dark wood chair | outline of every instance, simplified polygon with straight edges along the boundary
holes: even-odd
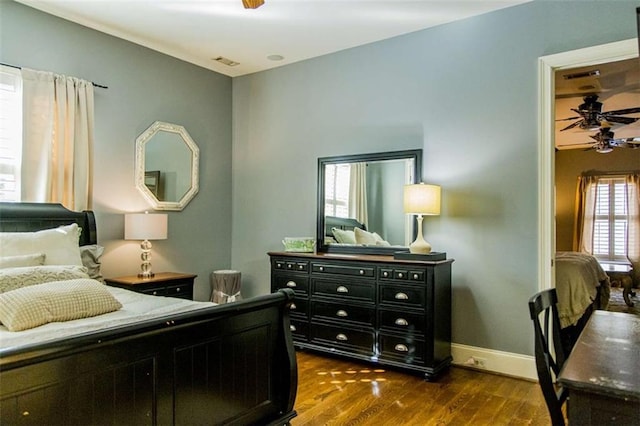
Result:
[[[555,379],[559,374],[565,360],[565,354],[560,335],[560,324],[557,307],[557,294],[555,289],[550,289],[538,293],[529,300],[530,315],[534,325],[535,351],[536,368],[539,382],[553,425],[556,426],[565,424],[562,408],[568,396],[568,391],[555,383]]]

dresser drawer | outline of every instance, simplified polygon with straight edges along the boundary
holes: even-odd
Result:
[[[424,363],[425,349],[425,342],[417,339],[398,336],[389,335],[382,333],[379,336],[379,346],[381,357],[392,359],[406,363],[411,364],[415,363],[420,364]]]
[[[296,316],[301,316],[308,317],[308,300],[299,298],[295,298],[290,307],[290,314]]]
[[[292,271],[303,272],[309,272],[309,262],[302,260],[292,260],[274,259],[272,265],[274,270]]]
[[[319,344],[328,347],[332,347],[345,349],[369,355],[373,355],[373,350],[375,338],[373,330],[357,330],[347,327],[322,325],[311,323],[310,335],[311,343]]]
[[[417,334],[424,335],[426,327],[425,326],[425,318],[424,313],[415,313],[399,310],[379,309],[379,328],[400,332],[404,332],[412,334]]]
[[[155,288],[150,288],[141,290],[140,292],[142,293],[151,295],[156,296],[165,296],[167,295],[167,291],[166,287],[153,287]]]
[[[274,287],[273,292],[283,288],[288,288],[293,289],[295,293],[304,294],[308,294],[309,280],[308,276],[291,274],[278,274],[274,276]]]
[[[420,308],[424,308],[425,304],[426,291],[424,287],[401,285],[381,285],[380,290],[380,302],[383,304],[390,304],[407,306]]]
[[[412,270],[408,269],[388,268],[380,268],[379,276],[381,280],[398,280],[409,281],[419,283],[425,282],[427,275],[425,270]]]
[[[177,285],[166,286],[166,296],[180,298],[189,299],[193,300],[193,288],[192,284],[188,283],[181,283]]]
[[[371,278],[375,276],[375,268],[371,266],[357,266],[337,264],[319,263],[314,262],[312,265],[312,273],[331,274],[335,274],[349,276],[357,276]]]
[[[305,342],[308,340],[308,335],[309,325],[307,321],[298,320],[294,318],[290,318],[290,329],[294,340],[297,340]]]
[[[342,300],[354,300],[375,303],[375,287],[373,283],[350,281],[339,281],[329,280],[313,279],[312,282],[313,289],[311,294],[333,297],[337,296]]]
[[[365,325],[373,327],[375,324],[375,306],[360,306],[341,303],[334,303],[316,300],[311,302],[311,311],[312,319],[326,319],[343,321],[346,323],[352,323]]]

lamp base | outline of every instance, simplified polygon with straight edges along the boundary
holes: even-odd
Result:
[[[155,275],[155,273],[151,272],[141,272],[136,275],[140,278],[145,279],[150,279],[154,277]]]

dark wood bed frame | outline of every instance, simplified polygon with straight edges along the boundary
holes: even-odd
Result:
[[[0,415],[2,424],[105,424],[118,425],[287,424],[297,414],[293,411],[297,386],[297,367],[288,314],[293,297],[293,291],[280,291],[276,293],[188,313],[178,314],[47,343],[0,350]],[[72,212],[56,204],[20,203],[0,203],[0,231],[24,232],[50,228],[75,222],[82,227],[82,245],[97,243],[97,237],[93,212]]]

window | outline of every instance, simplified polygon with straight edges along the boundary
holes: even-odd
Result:
[[[349,199],[350,177],[350,164],[329,164],[325,166],[325,216],[349,217]]]
[[[19,69],[3,66],[0,69],[0,201],[20,201],[20,175],[22,147],[22,81]]]
[[[598,180],[596,195],[596,201],[594,221],[593,244],[593,253],[599,260],[610,261],[626,261],[626,244],[628,220],[627,206],[625,196],[626,186],[624,178],[604,178]]]

